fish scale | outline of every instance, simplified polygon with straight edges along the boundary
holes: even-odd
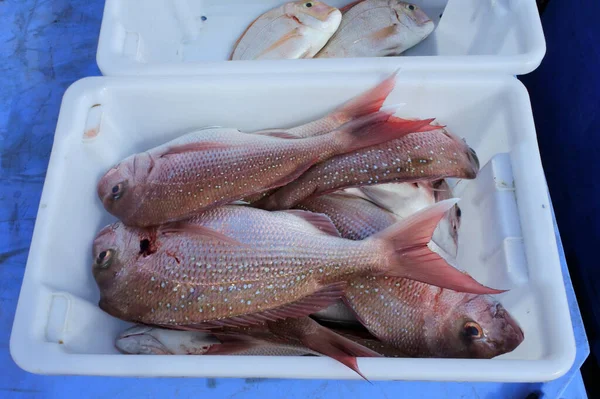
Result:
[[[474,178],[480,166],[473,151],[461,140],[441,129],[427,132],[413,133],[399,139],[353,152],[336,156],[314,166],[293,182],[279,189],[269,196],[257,202],[256,206],[271,210],[288,209],[307,198],[324,194],[345,188],[393,182],[407,182],[429,180],[436,180],[448,177],[467,178]]]

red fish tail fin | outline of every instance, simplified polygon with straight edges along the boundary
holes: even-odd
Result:
[[[394,88],[395,86],[397,71],[395,73],[377,85],[347,102],[335,110],[333,113],[336,119],[344,123],[363,116],[379,111],[385,101]]]
[[[362,373],[359,368],[357,362],[357,357],[382,357],[379,353],[373,351],[320,325],[312,319],[306,318],[315,324],[316,329],[311,328],[311,332],[299,338],[303,345],[312,350],[321,354],[332,358],[348,367],[360,375],[363,379],[368,380]]]
[[[413,120],[407,120],[399,118],[391,119],[391,114],[393,110],[384,110],[359,118],[344,125],[336,131],[332,132],[340,142],[341,146],[340,153],[345,153],[372,146],[378,145],[388,141],[398,139],[403,137],[410,133],[417,132],[424,127],[430,124],[435,119]]]
[[[390,249],[391,254],[389,263],[383,273],[389,276],[408,278],[452,290],[477,294],[497,294],[505,291],[490,288],[482,285],[467,274],[456,269],[449,264],[439,255],[430,249],[428,245],[439,222],[456,203],[457,199],[449,199],[438,203],[420,211],[376,234],[371,238],[384,240]]]

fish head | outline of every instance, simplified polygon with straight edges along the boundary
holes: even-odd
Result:
[[[165,345],[152,335],[154,328],[142,325],[137,325],[125,331],[118,336],[115,342],[115,347],[121,352],[127,354],[136,354],[167,355],[172,353]]]
[[[97,193],[107,211],[122,220],[127,222],[136,212],[143,202],[142,191],[143,185],[154,165],[154,161],[148,153],[132,155],[109,170],[100,180],[97,186]]]
[[[144,255],[150,251],[151,241],[147,238],[149,234],[141,229],[128,227],[120,222],[102,228],[94,240],[92,252],[93,260],[92,273],[100,290],[101,298],[101,303],[108,297],[124,288],[121,285],[125,279],[128,269],[139,257]]]
[[[444,346],[447,357],[489,359],[514,350],[524,340],[524,333],[516,321],[500,303],[488,296],[471,294],[467,295],[449,292],[448,303],[455,303],[447,311],[444,322],[440,326],[440,335],[445,342]]]
[[[285,14],[290,17],[295,19],[303,25],[321,31],[333,34],[337,29],[341,23],[342,15],[338,9],[319,1],[295,1],[285,5]]]
[[[405,38],[409,48],[417,44],[423,40],[433,32],[435,26],[432,20],[428,17],[426,13],[417,6],[413,4],[401,1],[393,0],[390,3],[396,15],[398,22],[409,30],[412,35],[406,35]]]

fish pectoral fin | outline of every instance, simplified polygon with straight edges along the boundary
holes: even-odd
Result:
[[[158,228],[158,233],[162,235],[175,234],[181,234],[198,235],[210,239],[234,245],[246,246],[247,245],[240,242],[235,239],[213,229],[200,225],[184,222],[174,222],[163,225]]]
[[[366,36],[368,37],[365,38],[375,41],[385,40],[386,39],[394,36],[398,34],[400,29],[399,25],[394,24],[381,29],[374,32]]]
[[[256,56],[256,59],[267,58],[268,54],[282,49],[282,47],[286,46],[290,46],[290,44],[294,39],[302,37],[302,35],[299,28],[295,28],[283,36],[273,43],[267,48],[260,53],[260,54]],[[276,58],[281,58],[280,56]]]
[[[208,331],[212,332],[225,327],[246,327],[271,321],[275,321],[287,318],[296,318],[310,315],[330,305],[339,299],[343,294],[346,286],[346,282],[338,282],[321,287],[319,290],[296,301],[277,307],[259,312],[246,314],[227,318],[186,325],[180,325],[176,328],[188,330]]]
[[[361,372],[358,367],[357,361],[356,357],[383,357],[380,354],[362,345],[340,335],[320,325],[315,332],[301,337],[301,341],[306,347],[326,356],[330,357],[345,365],[360,375],[363,379],[368,380]]]
[[[318,229],[325,234],[337,237],[341,237],[339,232],[331,220],[327,215],[320,213],[316,213],[308,211],[294,209],[281,211],[294,215],[303,219]]]
[[[174,146],[169,147],[163,152],[158,156],[162,158],[166,156],[180,154],[190,152],[197,152],[210,150],[230,148],[230,145],[219,142],[198,142],[196,143],[191,143]]]

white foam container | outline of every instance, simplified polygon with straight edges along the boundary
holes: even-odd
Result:
[[[309,74],[226,74],[207,77],[87,78],[72,85],[64,96],[10,342],[11,356],[21,368],[35,373],[134,376],[249,377],[340,379],[356,379],[358,375],[330,358],[311,357],[148,356],[120,355],[112,345],[116,335],[130,325],[104,313],[98,307],[99,292],[91,273],[91,243],[98,229],[114,220],[103,208],[96,194],[96,182],[109,167],[130,154],[151,148],[194,128],[210,125],[232,126],[249,131],[263,128],[292,126],[317,118],[388,76],[382,73],[319,73]],[[509,75],[407,72],[403,72],[387,104],[407,103],[397,115],[415,117],[436,117],[452,131],[465,138],[478,154],[483,168],[477,180],[458,182],[454,193],[462,198],[463,222],[460,233],[458,264],[484,284],[511,290],[498,297],[523,327],[526,340],[513,352],[490,360],[470,359],[419,359],[359,358],[359,367],[371,380],[510,381],[547,381],[563,375],[572,366],[576,351],[562,275],[548,196],[527,92],[520,82]]]
[[[398,57],[339,59],[227,61],[236,40],[253,20],[268,10],[282,4],[284,0],[140,0],[107,0],[102,25],[97,56],[98,65],[104,75],[191,75],[221,73],[250,73],[372,71],[393,70],[399,65],[411,69],[439,71],[477,71],[522,74],[530,72],[539,65],[545,53],[545,40],[535,0],[413,0],[435,21],[436,29],[426,40]],[[348,4],[352,0],[326,0],[328,4],[338,7]]]

